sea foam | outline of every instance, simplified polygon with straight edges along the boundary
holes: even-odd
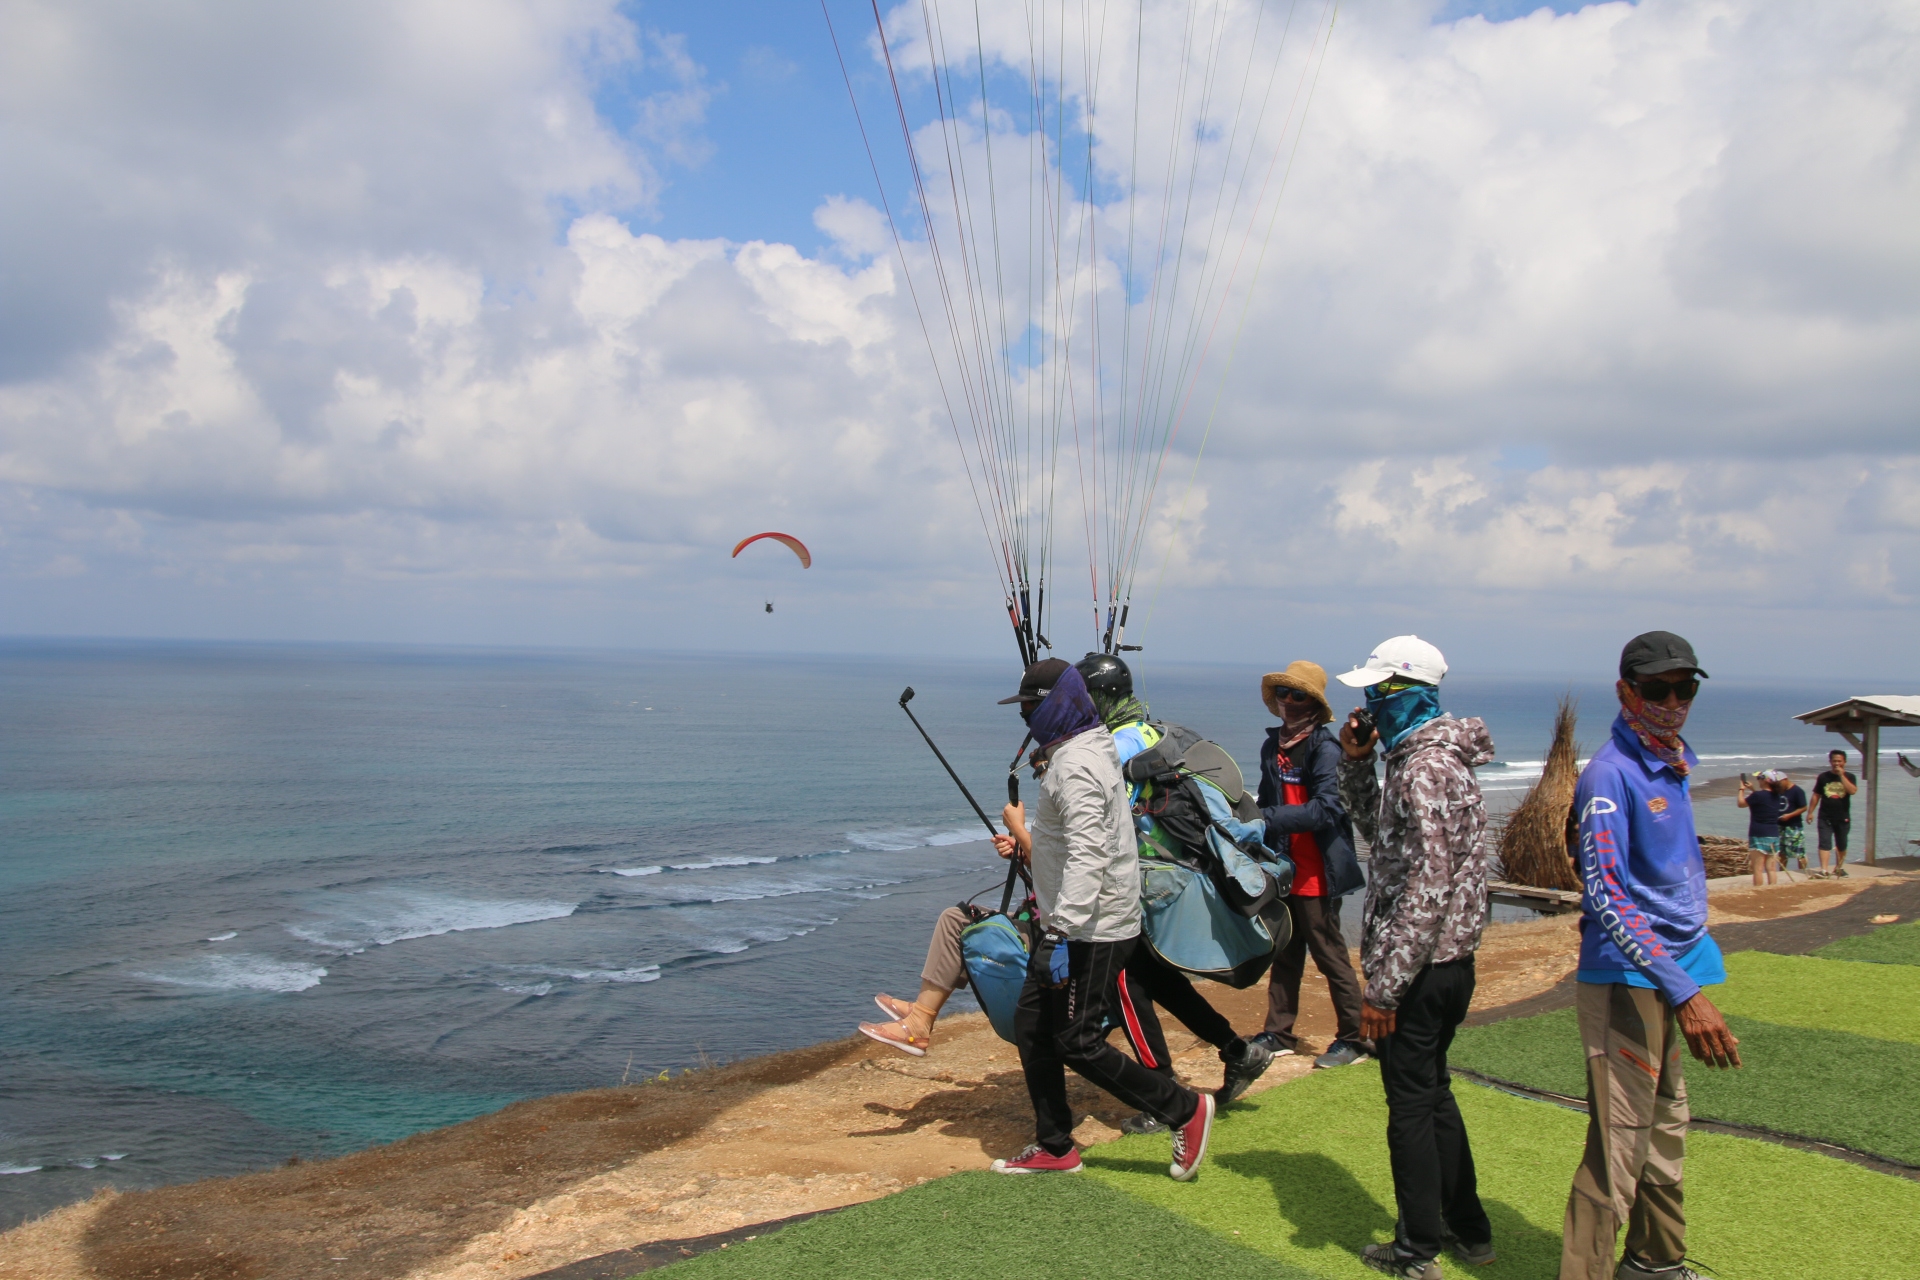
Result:
[[[567,917],[574,913],[578,904],[570,901],[522,900],[477,900],[410,892],[376,892],[329,904],[314,913],[325,917],[322,922],[285,926],[292,935],[330,950],[357,951],[369,947],[462,931],[490,929]]]
[[[198,956],[160,970],[136,972],[134,976],[159,983],[196,989],[295,993],[318,985],[328,972],[324,967],[308,963],[283,961],[264,956],[244,954]]]

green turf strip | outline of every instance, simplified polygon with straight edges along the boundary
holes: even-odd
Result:
[[[1167,1137],[1128,1138],[1087,1152],[1086,1174],[1007,1177],[980,1172],[960,1174],[667,1268],[671,1280],[800,1280],[813,1277],[997,1280],[1030,1273],[1051,1280],[1176,1280],[1274,1277],[1278,1280],[1358,1280],[1371,1274],[1357,1261],[1360,1248],[1391,1235],[1394,1213],[1379,1073],[1371,1063],[1312,1075],[1239,1104],[1216,1127],[1210,1155],[1197,1181],[1181,1185],[1166,1178]],[[1686,1182],[1690,1255],[1714,1267],[1722,1280],[1866,1280],[1900,1273],[1888,1265],[1920,1256],[1920,1184],[1776,1144],[1699,1132],[1689,1137]],[[1561,1215],[1584,1137],[1584,1115],[1461,1082],[1454,1087],[1475,1149],[1481,1195],[1495,1227],[1498,1261],[1472,1274],[1491,1280],[1552,1276],[1557,1272]],[[1468,1268],[1448,1262],[1447,1274],[1462,1277]]]
[[[1876,965],[1833,959],[1744,951],[1727,956],[1728,983],[1709,990],[1709,998],[1725,1012],[1779,1025],[1818,1028],[1920,1046],[1920,967]]]
[[[1087,1153],[1094,1176],[1222,1235],[1238,1230],[1240,1243],[1330,1280],[1355,1280],[1372,1274],[1357,1261],[1360,1247],[1390,1237],[1395,1215],[1384,1135],[1385,1113],[1377,1067],[1369,1064],[1314,1074],[1235,1108],[1216,1129],[1210,1159],[1195,1184],[1178,1185],[1165,1178],[1166,1138],[1131,1138]],[[1920,1184],[1775,1144],[1702,1132],[1689,1138],[1685,1185],[1691,1255],[1715,1267],[1722,1280],[1849,1280],[1886,1276],[1889,1260],[1920,1257]],[[1557,1272],[1564,1201],[1584,1142],[1585,1117],[1569,1110],[1516,1098],[1461,1081],[1454,1087],[1475,1149],[1481,1196],[1494,1225],[1498,1261],[1471,1274],[1490,1280],[1550,1277]],[[1051,1257],[1071,1256],[1078,1236],[1064,1238]],[[1442,1263],[1449,1277],[1467,1274],[1464,1264]]]
[[[1689,1058],[1684,1071],[1693,1116],[1834,1142],[1910,1164],[1920,1164],[1920,1109],[1910,1104],[1914,1082],[1920,1080],[1920,1047],[1820,1029],[1775,1025],[1731,1014],[1728,1021],[1738,1039],[1744,1065],[1737,1070],[1713,1070]],[[1585,1066],[1573,1009],[1461,1030],[1450,1055],[1453,1065],[1535,1088],[1580,1097],[1586,1095]]]
[[[1920,966],[1920,922],[1881,926],[1871,933],[1840,939],[1819,949],[1814,954],[1822,958],[1858,962]]]
[[[1118,1280],[1127,1276],[1180,1280],[1314,1280],[1313,1273],[1292,1267],[1235,1244],[1228,1232],[1215,1235],[1174,1214],[1151,1206],[1086,1174],[1008,1176],[982,1171],[960,1173],[649,1273],[681,1280],[720,1276],[742,1280],[813,1280],[823,1277],[869,1280],[996,1280],[1029,1275],[1048,1280]],[[1165,1177],[1167,1138],[1159,1138],[1161,1181],[1174,1185]]]

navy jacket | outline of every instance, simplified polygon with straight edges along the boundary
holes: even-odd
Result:
[[[1261,776],[1256,800],[1266,821],[1266,843],[1278,852],[1287,854],[1290,834],[1307,831],[1316,837],[1324,862],[1329,898],[1337,898],[1363,888],[1364,882],[1355,850],[1352,822],[1341,801],[1338,785],[1338,766],[1342,751],[1336,738],[1326,726],[1321,726],[1288,753],[1304,774],[1309,800],[1303,805],[1280,804],[1282,792],[1277,763],[1280,726],[1270,728],[1260,754]]]

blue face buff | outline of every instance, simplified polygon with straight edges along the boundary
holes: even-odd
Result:
[[[1417,684],[1385,695],[1379,692],[1379,685],[1369,687],[1366,692],[1366,704],[1375,721],[1383,750],[1391,750],[1416,728],[1442,714],[1436,685]]]

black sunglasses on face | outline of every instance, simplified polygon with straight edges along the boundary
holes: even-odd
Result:
[[[1311,703],[1317,700],[1313,696],[1303,691],[1287,687],[1280,687],[1276,692],[1276,697],[1280,700],[1286,702]]]
[[[1691,701],[1696,697],[1700,686],[1698,679],[1688,678],[1677,680],[1665,680],[1649,679],[1634,682],[1634,686],[1645,701],[1659,703],[1665,702],[1669,695],[1677,695],[1681,701]]]

